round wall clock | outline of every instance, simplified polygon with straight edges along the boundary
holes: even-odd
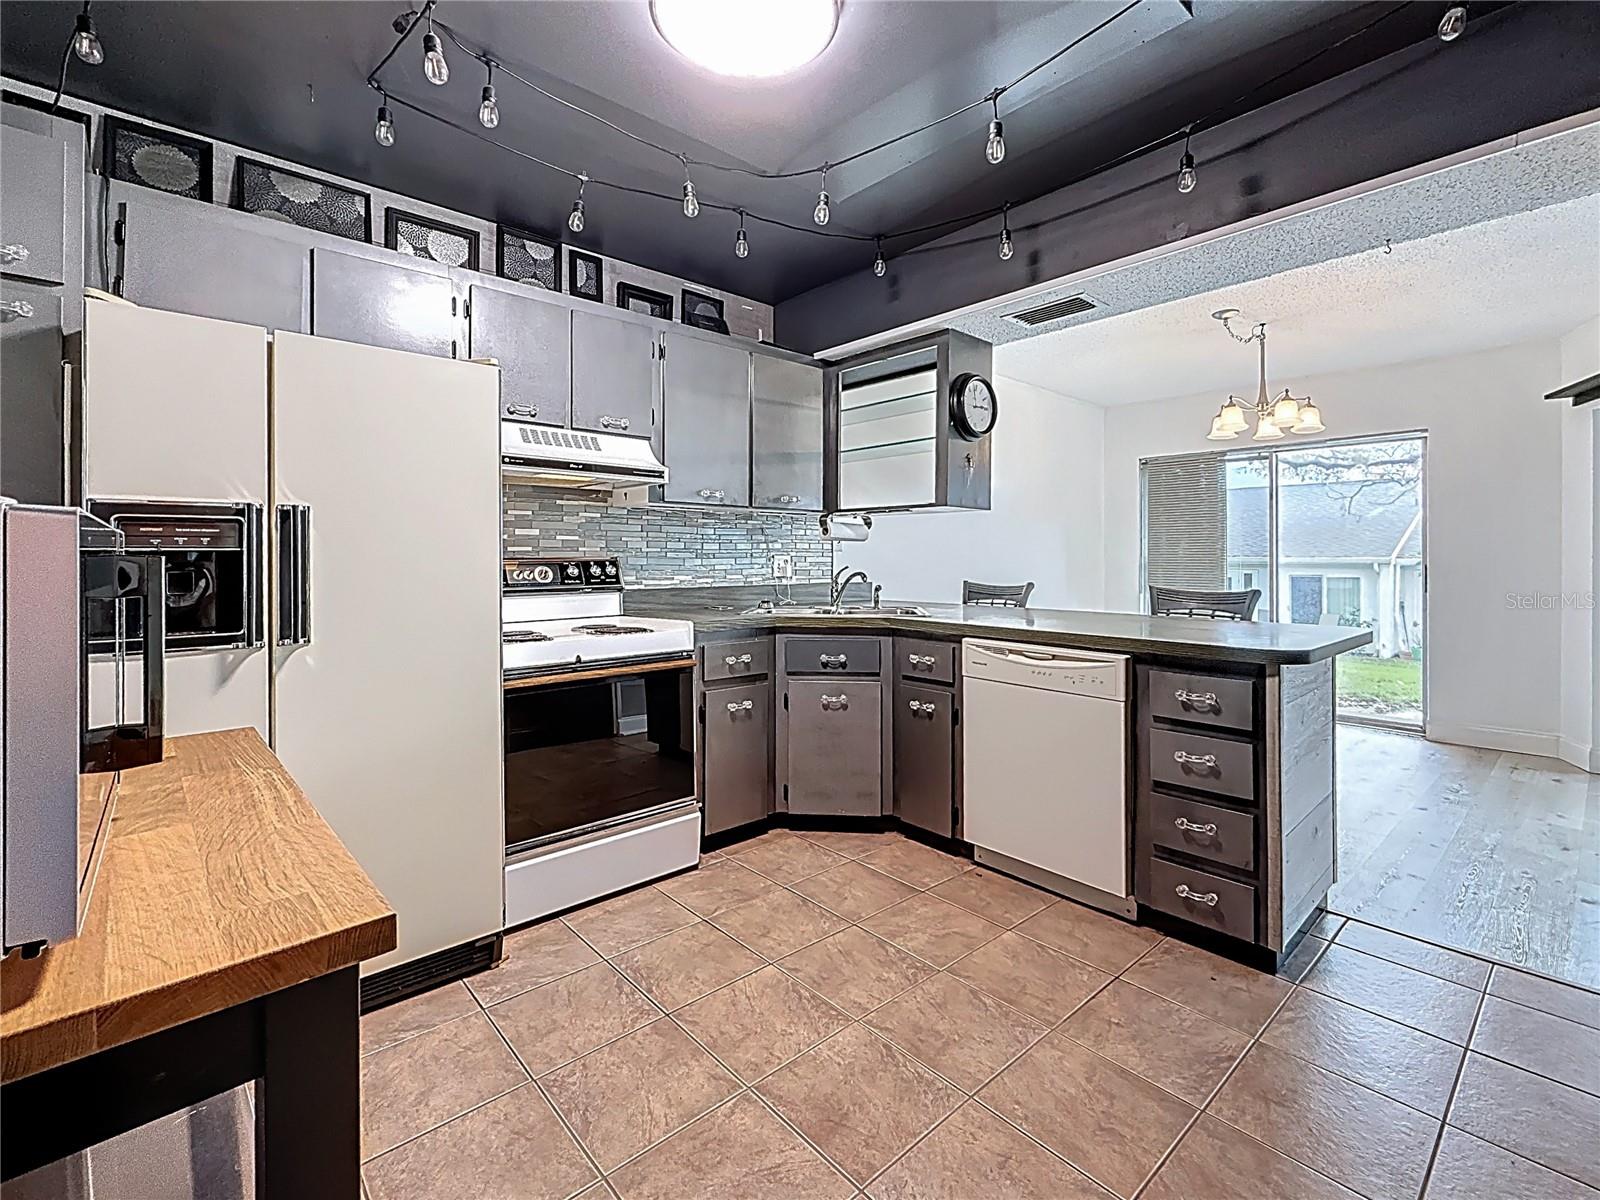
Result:
[[[997,403],[993,387],[987,379],[975,373],[967,373],[957,376],[951,387],[951,414],[958,433],[967,440],[979,440],[993,431],[997,418]]]

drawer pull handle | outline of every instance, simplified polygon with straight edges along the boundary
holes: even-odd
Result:
[[[909,703],[910,710],[915,714],[926,714],[931,715],[936,712],[936,704],[933,702],[925,702],[912,699]]]
[[[532,418],[537,416],[538,409],[535,405],[519,404],[507,404],[507,413],[511,415]]]
[[[908,661],[914,667],[932,667],[936,662],[936,657],[931,655],[920,655],[912,653],[908,655]]]
[[[0,247],[0,261],[10,265],[27,261],[30,256],[30,251],[26,246],[19,244],[7,244]]]
[[[779,502],[785,504],[795,504],[800,503],[802,497],[795,495],[782,495],[775,498]]]
[[[1217,696],[1215,692],[1199,693],[1180,689],[1174,692],[1175,699],[1185,708],[1196,708],[1220,710]]]
[[[1211,892],[1202,894],[1194,891],[1185,884],[1179,884],[1175,890],[1177,895],[1181,898],[1211,907],[1215,907],[1219,898],[1217,893]]]
[[[725,656],[724,661],[727,666],[750,665],[753,660],[751,654],[747,653],[739,656]]]
[[[1215,754],[1199,755],[1194,755],[1178,749],[1173,755],[1174,761],[1185,766],[1202,766],[1209,769],[1215,769],[1217,765],[1217,759]]]
[[[753,709],[753,700],[747,699],[741,702],[728,702],[726,706],[729,713],[736,713]]]
[[[724,490],[707,488],[699,490],[698,495],[704,499],[720,501],[726,496]]]
[[[628,430],[630,426],[630,418],[607,415],[602,415],[598,420],[602,428],[611,429]]]
[[[848,708],[848,698],[846,694],[831,695],[823,694],[820,698],[821,706],[824,710],[831,711],[843,710]]]
[[[848,664],[847,656],[843,654],[834,655],[820,654],[818,659],[819,665],[825,668],[845,668]]]
[[[1199,824],[1191,822],[1180,815],[1174,822],[1175,826],[1181,831],[1201,834],[1210,837],[1214,837],[1218,831],[1218,827],[1216,823]]]

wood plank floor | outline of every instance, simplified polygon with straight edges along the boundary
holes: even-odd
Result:
[[[1592,987],[1600,986],[1600,779],[1554,759],[1430,743],[1418,737],[1341,724],[1337,734],[1339,877],[1328,902],[1334,910],[1381,926]]]

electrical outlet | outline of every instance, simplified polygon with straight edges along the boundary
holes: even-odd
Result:
[[[792,581],[794,577],[794,569],[792,556],[784,554],[772,555],[772,575],[775,580],[784,581]]]

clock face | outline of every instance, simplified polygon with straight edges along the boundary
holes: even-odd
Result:
[[[953,417],[958,430],[967,439],[981,439],[993,430],[997,417],[997,405],[992,385],[984,377],[974,374],[966,374],[957,379],[953,387]]]

